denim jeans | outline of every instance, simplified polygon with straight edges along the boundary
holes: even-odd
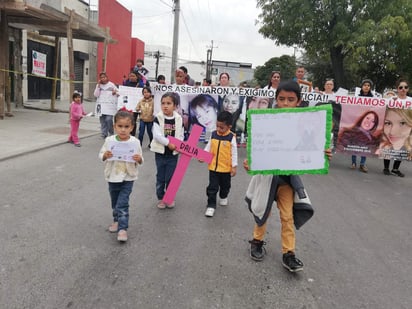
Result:
[[[109,182],[109,191],[111,199],[113,218],[114,222],[118,222],[118,231],[123,230],[127,230],[128,226],[129,214],[129,197],[132,191],[134,181],[124,181],[119,183]]]
[[[153,137],[152,129],[153,125],[153,122],[145,122],[141,120],[140,119],[139,130],[139,138],[142,148],[143,146],[143,139],[145,131],[145,128],[147,128],[147,132],[149,137],[149,143],[152,141]]]
[[[360,162],[360,166],[361,166],[365,165],[366,161],[366,157],[365,156],[361,156]],[[352,164],[355,164],[356,166],[356,161],[357,157],[356,155],[352,155]]]
[[[157,171],[156,178],[156,193],[158,200],[162,200],[168,185],[174,172],[177,165],[178,155],[172,155],[166,156],[155,152],[155,159]]]
[[[101,115],[100,117],[101,131],[101,135],[103,138],[107,138],[106,137],[114,134],[113,123],[113,116],[111,115]]]

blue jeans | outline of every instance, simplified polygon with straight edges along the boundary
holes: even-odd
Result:
[[[366,157],[365,156],[361,156],[360,162],[360,166],[361,166],[365,165],[366,161]],[[356,161],[357,157],[356,155],[352,155],[352,164],[355,164],[356,166]]]
[[[134,181],[122,181],[124,182],[117,183],[109,182],[109,191],[111,199],[113,218],[114,222],[118,222],[118,231],[123,230],[127,230],[128,226],[129,214],[129,197],[132,191]]]
[[[145,129],[146,127],[149,138],[149,143],[152,141],[153,137],[152,129],[153,125],[153,122],[145,122],[141,120],[140,119],[139,128],[139,139],[142,146]]]
[[[162,200],[164,196],[165,192],[173,174],[177,165],[178,155],[170,155],[166,156],[155,152],[155,159],[157,171],[156,178],[156,193],[158,200]]]
[[[100,120],[101,128],[101,135],[103,138],[107,138],[106,137],[114,134],[113,123],[113,116],[111,115],[101,115],[99,119]]]

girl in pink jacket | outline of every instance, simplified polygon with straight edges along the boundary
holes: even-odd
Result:
[[[70,106],[70,122],[71,128],[70,135],[68,141],[69,143],[73,143],[76,147],[80,147],[81,145],[78,136],[80,121],[86,113],[85,114],[81,100],[81,94],[76,92],[75,92],[72,97],[73,100]]]

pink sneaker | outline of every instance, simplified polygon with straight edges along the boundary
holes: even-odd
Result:
[[[159,200],[157,206],[157,208],[161,209],[165,209],[166,206],[164,202],[162,201],[164,200]]]
[[[109,227],[108,229],[110,231],[108,232],[115,233],[118,231],[118,222],[113,222]]]
[[[117,240],[121,242],[126,242],[128,240],[127,231],[125,230],[120,230],[118,233]]]

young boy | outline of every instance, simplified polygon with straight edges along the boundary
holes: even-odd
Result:
[[[206,191],[208,198],[208,202],[205,214],[206,217],[213,217],[216,207],[216,197],[219,190],[220,205],[224,206],[228,205],[228,196],[231,185],[231,177],[236,176],[237,162],[237,146],[235,134],[230,131],[232,124],[232,114],[226,111],[218,113],[216,125],[216,130],[212,132],[211,138],[205,148],[205,150],[210,152],[215,156],[209,166],[209,184]]]
[[[246,202],[248,203],[249,209],[253,214],[255,219],[255,225],[253,233],[253,240],[249,241],[251,245],[250,253],[252,260],[261,261],[266,253],[263,240],[266,232],[267,219],[270,215],[273,201],[276,201],[276,205],[279,210],[281,225],[281,236],[283,259],[283,266],[291,272],[301,271],[303,268],[303,264],[295,255],[295,225],[299,228],[304,222],[297,223],[294,214],[294,195],[296,191],[300,199],[307,198],[301,181],[299,177],[294,175],[269,176],[265,175],[254,175],[251,180],[246,195]],[[287,81],[279,84],[276,93],[277,108],[294,108],[300,105],[301,99],[301,91],[299,85],[294,81]],[[325,153],[330,160],[332,155],[330,149],[326,149]],[[245,170],[250,170],[246,159],[243,164]],[[306,220],[310,219],[310,215]]]

